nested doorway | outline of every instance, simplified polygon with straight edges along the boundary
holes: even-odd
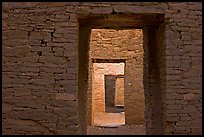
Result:
[[[126,26],[120,25],[122,24],[110,17],[107,20],[108,23],[111,19],[116,24],[108,24],[109,29],[115,29],[116,26],[118,31],[120,29],[124,30],[124,28],[129,29],[141,29],[143,33],[143,45],[144,55],[142,58],[142,78],[138,81],[143,83],[144,105],[145,103],[144,112],[144,117],[146,134],[161,134],[163,131],[163,122],[162,124],[163,117],[163,113],[161,85],[161,74],[164,70],[160,68],[164,63],[163,56],[164,52],[163,39],[163,25],[158,22],[151,24],[150,26],[144,22],[141,24],[131,24]],[[107,29],[107,26],[104,26],[100,19],[90,18],[83,19],[79,19],[79,46],[78,50],[79,56],[78,55],[79,65],[79,80],[78,84],[79,88],[78,91],[79,113],[80,126],[82,134],[87,134],[87,125],[91,124],[92,117],[90,117],[91,113],[91,108],[92,106],[90,100],[88,100],[89,83],[89,69],[90,64],[92,65],[89,60],[90,38],[91,32],[94,27],[98,29],[104,28]],[[125,66],[130,68],[132,67],[134,69],[125,69],[126,76],[124,76],[125,82],[124,96],[125,108],[132,108],[130,109],[125,109],[125,115],[126,113],[125,122],[128,125],[135,124],[134,121],[138,121],[134,117],[135,115],[134,108],[136,101],[132,97],[135,89],[142,89],[134,86],[138,84],[134,82],[132,84],[132,80],[136,71],[138,65],[132,63],[135,59],[135,63],[139,62],[137,56],[129,59],[125,58]],[[123,16],[124,18],[128,18],[131,20],[132,16]],[[128,95],[131,103],[126,103]],[[133,21],[135,21],[135,17],[133,17]],[[119,58],[112,58],[116,60]],[[95,23],[99,23],[96,25]],[[100,54],[96,52],[98,55]],[[154,15],[151,16],[154,17]],[[160,17],[163,18],[163,16]],[[129,47],[134,48],[135,47]]]

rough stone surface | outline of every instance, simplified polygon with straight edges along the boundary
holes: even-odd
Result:
[[[59,3],[45,2],[3,2],[2,5],[2,135],[27,135],[86,134],[86,128],[84,120],[85,112],[80,108],[85,108],[83,100],[84,94],[87,90],[80,92],[79,85],[88,79],[80,79],[87,76],[83,64],[87,59],[82,53],[86,54],[86,43],[77,43],[82,40],[87,38],[89,33],[85,28],[91,23],[101,25],[94,27],[109,26],[118,28],[129,25],[143,28],[144,34],[144,77],[144,82],[145,104],[146,108],[145,112],[146,128],[146,134],[165,134],[202,135],[202,24],[202,3],[198,2],[106,2],[65,2]],[[72,96],[59,99],[55,99],[61,93]],[[78,18],[87,20],[84,25]],[[134,47],[129,48],[134,53]],[[105,52],[94,53],[100,55]],[[110,18],[114,21],[107,22]],[[92,20],[88,19],[91,15]]]

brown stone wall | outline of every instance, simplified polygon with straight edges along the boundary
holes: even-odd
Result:
[[[144,45],[145,63],[144,76],[145,84],[144,89],[149,92],[144,92],[147,99],[154,96],[154,100],[160,99],[161,101],[157,102],[145,100],[148,109],[145,110],[147,134],[202,134],[202,73],[202,3],[198,2],[102,2],[52,2],[26,2],[22,3],[2,2],[2,13],[2,134],[86,134],[86,127],[85,116],[86,118],[85,103],[86,91],[88,67],[88,38],[90,33],[88,28],[90,23],[95,24],[99,23],[101,26],[110,27],[135,26],[144,28]],[[161,118],[161,133],[155,130],[153,125],[158,125],[154,118],[157,116],[155,112],[160,112]],[[84,24],[77,19],[85,19],[89,17],[92,17],[88,24]],[[105,20],[112,19],[116,22],[96,22],[101,19]],[[155,36],[156,42],[151,45],[153,36]],[[154,23],[159,24],[159,27],[151,27]],[[151,72],[155,65],[158,69]],[[134,16],[135,20],[127,20]],[[158,15],[162,15],[163,19],[162,21]],[[160,109],[156,111],[154,105]],[[149,86],[154,82],[153,87]],[[155,28],[156,32],[152,32]]]

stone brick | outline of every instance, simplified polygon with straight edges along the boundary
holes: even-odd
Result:
[[[121,13],[119,12],[128,13],[163,13],[165,12],[161,9],[154,8],[150,7],[136,6],[125,6],[127,5],[120,6],[122,5],[118,6],[120,5],[117,5],[113,6],[113,8],[116,13],[118,12]]]
[[[193,3],[188,5],[188,9],[192,10],[196,10],[194,9],[199,10],[201,11],[202,9],[202,4],[200,3],[197,4]]]
[[[55,97],[56,99],[65,100],[75,100],[76,99],[76,95],[74,94],[60,93],[56,94]]]
[[[182,105],[177,104],[175,105],[168,105],[170,104],[166,105],[166,109],[172,109],[170,110],[175,109],[182,109]],[[173,100],[172,102],[174,102]]]
[[[76,112],[77,110],[73,107],[74,108],[71,107],[67,108],[63,108],[55,107],[54,109],[54,113],[59,114],[66,114],[68,112],[73,113],[71,112]],[[67,98],[65,99],[64,97],[63,100],[67,100]],[[66,122],[65,125],[67,124]]]
[[[67,5],[65,11],[68,13],[76,13],[78,8],[77,6],[72,5],[68,4],[68,7]]]
[[[174,117],[167,117],[166,121],[173,122],[177,122],[179,119],[180,118],[176,116]]]
[[[13,39],[5,40],[7,39],[3,40],[2,41],[3,45],[10,47],[13,47],[22,45],[24,42],[23,40],[17,39]]]
[[[85,6],[80,6],[78,9],[78,13],[81,14],[89,14],[91,10],[89,7]]]
[[[195,96],[195,94],[189,93],[190,94],[185,94],[184,96],[184,100],[192,100]]]
[[[175,125],[181,126],[190,125],[191,122],[189,121],[179,121],[175,123],[177,124]]]
[[[33,30],[30,34],[29,38],[32,39],[40,39],[41,41],[42,37],[41,35],[40,32],[33,32]]]
[[[111,7],[93,7],[95,8],[91,9],[91,13],[94,14],[111,14],[113,10],[112,9]]]
[[[30,99],[22,98],[22,100],[17,103],[17,106],[31,108],[40,109],[44,109],[45,107],[42,101],[40,100],[35,99],[34,101],[34,99]]]
[[[39,68],[37,67],[31,66],[33,67],[23,67],[21,68],[21,72],[39,72]]]
[[[12,105],[4,103],[3,105],[2,103],[2,114],[5,113],[7,113],[11,111],[13,107]]]
[[[6,36],[12,39],[26,39],[28,37],[28,33],[26,31],[14,30],[10,30],[5,33],[3,34]]]
[[[31,84],[40,85],[50,85],[54,84],[54,80],[50,79],[33,79],[29,80],[30,85]]]
[[[50,2],[46,4],[45,4],[48,8],[51,7],[64,7],[65,6],[65,2],[54,3]]]
[[[14,92],[14,96],[19,96],[19,97],[23,96],[27,96],[31,95],[31,90],[26,88],[18,88],[20,89],[16,89]]]
[[[178,94],[168,94],[167,93],[166,98],[168,98],[168,100],[174,100],[179,99],[183,99],[182,95]]]
[[[5,83],[3,84],[8,83],[21,84],[28,84],[28,79],[24,79],[12,78],[6,77],[8,78],[3,78],[2,83]]]
[[[42,56],[39,58],[39,62],[41,62],[45,63],[46,62],[56,64],[63,64],[67,62],[67,59],[62,57],[48,56]]]
[[[62,68],[52,67],[53,68],[49,67],[50,68],[46,67],[44,67],[39,70],[43,72],[54,73],[66,73],[66,69]]]

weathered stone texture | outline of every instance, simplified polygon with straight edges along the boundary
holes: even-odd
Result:
[[[150,60],[144,67],[144,79],[149,80],[148,87],[144,87],[144,91],[149,91],[145,97],[153,99],[145,104],[147,108],[145,114],[151,114],[146,116],[146,124],[147,134],[157,134],[154,128],[159,128],[157,122],[161,121],[160,127],[163,134],[182,134],[189,135],[202,134],[202,96],[202,38],[202,3],[198,2],[103,2],[54,2],[2,2],[2,107],[2,134],[38,134],[85,134],[80,129],[82,124],[80,120],[82,115],[81,110],[77,109],[84,104],[79,102],[81,98],[78,94],[78,72],[79,68],[78,59],[78,43],[79,25],[77,19],[90,16],[104,15],[108,16],[114,14],[126,15],[130,13],[139,18],[147,15],[155,17],[156,14],[164,15],[164,20],[158,20],[158,27],[150,27],[153,22],[149,17],[146,22],[148,27],[144,24],[144,45],[148,45],[150,48],[144,47],[145,59]],[[110,43],[107,43],[101,46],[114,48],[120,59],[125,57],[121,49],[110,45]],[[130,51],[130,56],[135,53],[137,47],[128,47]],[[106,52],[103,49],[99,52],[95,52],[95,56],[102,58],[101,53]],[[160,115],[157,115],[155,108],[160,109]],[[157,106],[154,100],[161,100]],[[145,22],[145,18],[143,22],[139,20],[139,26]],[[101,25],[111,25],[103,22]],[[162,121],[155,118],[162,117]],[[152,41],[148,43],[147,39]],[[155,28],[156,32],[152,32]],[[155,38],[157,42],[153,42]],[[146,72],[150,69],[150,73]],[[155,106],[150,105],[155,103]],[[89,35],[85,33],[84,36]]]

